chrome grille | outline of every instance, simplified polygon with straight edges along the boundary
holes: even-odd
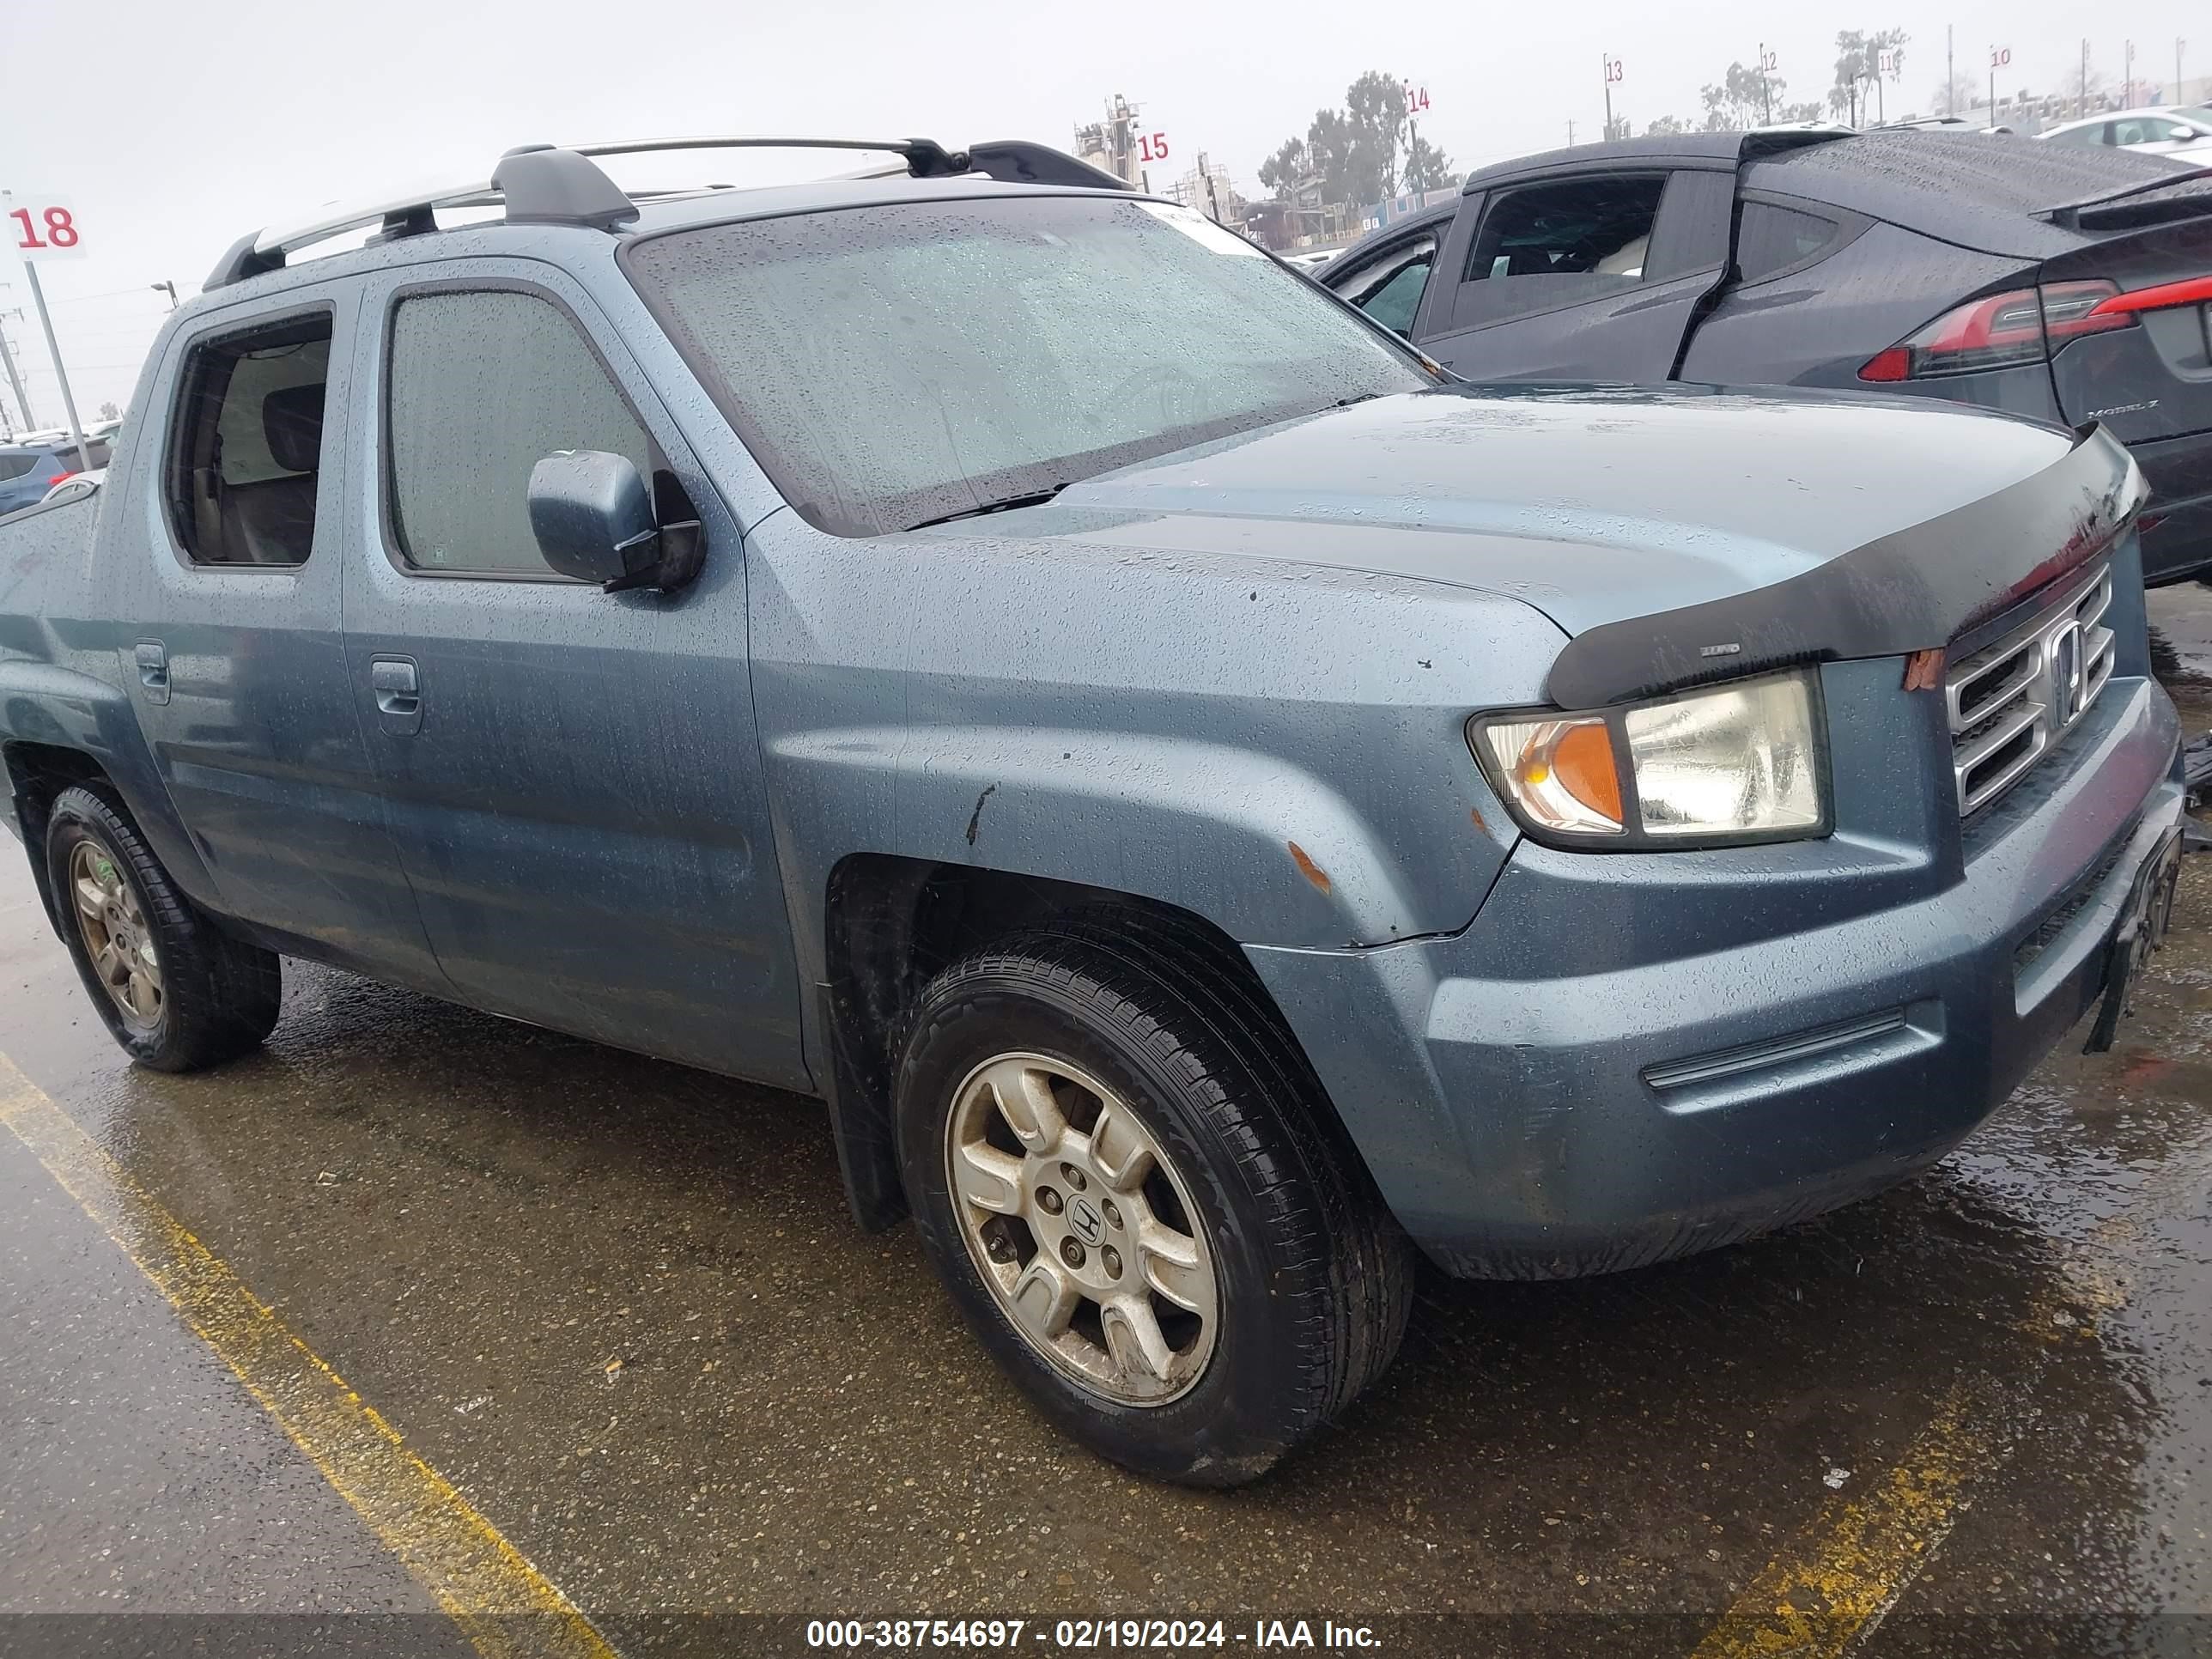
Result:
[[[1945,687],[1959,811],[1965,817],[1988,805],[2023,777],[2059,738],[2084,716],[2112,676],[2115,635],[2103,622],[2112,599],[2111,568],[2102,565],[2063,584],[2058,598],[2023,624],[1950,667]]]

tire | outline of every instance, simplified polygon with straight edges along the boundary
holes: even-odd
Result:
[[[270,1034],[278,1017],[282,976],[276,955],[224,934],[175,887],[118,802],[100,787],[76,785],[61,793],[50,809],[45,846],[46,866],[59,929],[94,1004],[118,1042],[137,1064],[162,1072],[188,1072],[222,1063],[252,1049]],[[92,896],[79,890],[80,877],[108,889],[95,916]],[[113,948],[95,960],[95,939]],[[129,972],[133,963],[152,974]],[[110,975],[124,982],[111,990]]]
[[[896,1079],[899,1149],[904,1184],[925,1249],[969,1326],[1050,1421],[1092,1451],[1139,1474],[1218,1488],[1250,1481],[1340,1413],[1394,1357],[1407,1322],[1413,1279],[1411,1248],[1384,1208],[1286,1029],[1243,963],[1193,927],[1118,911],[1023,933],[945,969],[918,998]],[[1067,1280],[1054,1260],[1091,1235],[1078,1199],[1109,1199],[1108,1243],[1167,1239],[1164,1249],[1137,1249],[1107,1277],[1110,1249],[1078,1249],[1076,1312],[1043,1279]],[[1067,1130],[1046,1156],[1035,1107],[1006,1108],[1042,1083]],[[1139,1143],[1156,1152],[1154,1174],[1134,1189],[1115,1184]],[[1143,1316],[1122,1316],[1131,1297],[1149,1304],[1165,1347],[1137,1338]],[[1036,1313],[1026,1330],[1014,1311],[1022,1297]],[[1181,1309],[1157,1291],[1163,1279],[1185,1298]],[[1183,1233],[1203,1258],[1193,1271]]]

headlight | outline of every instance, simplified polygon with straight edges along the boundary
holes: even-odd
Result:
[[[1528,711],[1474,718],[1468,726],[1469,742],[1490,779],[1527,830],[1538,839],[1571,845],[1651,848],[1792,839],[1823,834],[1828,827],[1818,694],[1809,673],[1790,672],[1740,681],[1643,703],[1586,714]]]

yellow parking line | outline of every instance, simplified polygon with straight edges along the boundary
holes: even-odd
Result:
[[[1694,1659],[1832,1659],[1887,1613],[1923,1567],[1955,1522],[1970,1477],[2002,1459],[2005,1421],[1993,1382],[1954,1388],[1895,1465],[1864,1495],[1829,1499],[1797,1547],[1776,1557],[1744,1591],[1693,1652]]]
[[[0,1054],[0,1121],[26,1145],[58,1183],[130,1257],[392,1553],[421,1581],[484,1659],[613,1659],[613,1650],[584,1615],[442,1476],[408,1449],[401,1437],[207,1249],[5,1057]]]

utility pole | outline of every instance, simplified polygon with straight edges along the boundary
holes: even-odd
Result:
[[[1571,117],[1567,119],[1567,141],[1569,149],[1574,146],[1574,122]]]
[[[4,367],[6,378],[12,390],[22,422],[22,430],[35,429],[35,422],[28,406],[27,396],[3,326],[0,325],[0,367]],[[11,315],[20,319],[24,315],[19,307],[0,316]]]
[[[1758,46],[1758,60],[1761,86],[1763,124],[1771,125],[1772,122],[1771,88],[1767,68],[1767,55],[1762,40]]]
[[[1947,24],[1945,112],[1947,117],[1955,116],[1955,70],[1954,50],[1954,28]]]
[[[1611,61],[1609,53],[1602,53],[1601,58],[1601,75],[1604,90],[1605,123],[1603,136],[1608,141],[1613,137],[1613,117],[1610,93],[1612,80]]]
[[[2080,77],[2080,93],[2077,103],[2077,118],[2086,117],[2087,94],[2087,85],[2089,66],[2089,43],[2086,38],[2081,41]]]
[[[2132,40],[2124,41],[2124,80],[2122,96],[2124,106],[2131,106],[2135,101],[2132,66],[2134,53]]]
[[[2177,36],[2175,42],[2175,76],[2172,100],[2178,104],[2183,101],[2182,86],[2183,77],[2183,58],[2185,40]]]

